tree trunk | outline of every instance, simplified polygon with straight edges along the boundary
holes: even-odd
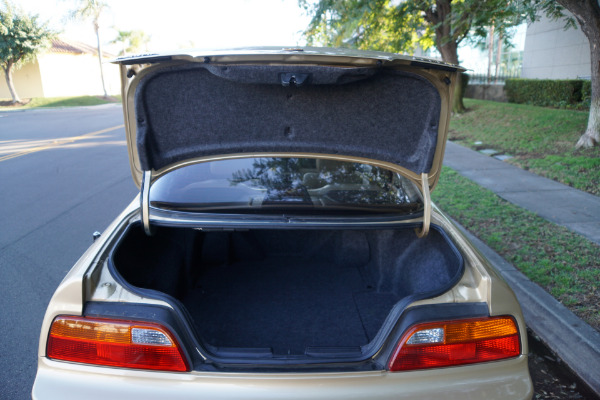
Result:
[[[12,71],[13,64],[12,62],[8,62],[6,68],[3,68],[5,75],[5,79],[10,93],[12,98],[12,103],[14,104],[22,102],[18,95],[14,86],[13,78],[12,74],[13,70]]]
[[[102,51],[101,44],[99,36],[99,27],[97,23],[95,23],[95,31],[97,39],[97,44],[99,63],[101,79],[103,92],[104,92],[104,97],[108,99],[108,95],[106,90],[104,77],[103,73],[102,56]]]
[[[581,29],[588,39],[590,47],[591,69],[591,84],[592,88],[590,109],[587,128],[576,144],[576,148],[589,148],[600,144],[600,6],[597,0],[558,0],[558,3],[564,7],[572,13],[577,21]]]
[[[599,43],[592,44],[590,39],[591,57],[591,82],[591,87],[592,85],[590,108],[587,127],[586,130],[579,139],[576,144],[576,148],[590,148],[600,144],[600,52]]]
[[[492,25],[489,32],[489,37],[490,37],[488,45],[488,63],[487,80],[487,84],[491,84],[491,70],[492,58],[494,43],[494,25]]]
[[[457,81],[455,87],[454,95],[452,103],[452,113],[463,113],[467,110],[463,103],[464,89],[462,83],[462,78],[460,72],[456,78]],[[449,41],[443,45],[438,48],[438,50],[442,56],[443,61],[449,63],[458,65],[458,55],[457,51],[458,45],[453,41]]]
[[[496,58],[495,73],[495,84],[497,84],[500,70],[501,63],[502,49],[502,44],[503,44],[502,39],[502,35],[501,31],[498,35],[497,48]]]
[[[456,78],[457,82],[456,83],[453,101],[452,106],[452,112],[458,114],[466,112],[466,108],[463,101],[464,93],[464,87],[462,81],[462,73],[459,73]]]

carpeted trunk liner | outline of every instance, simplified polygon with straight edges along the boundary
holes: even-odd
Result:
[[[303,354],[307,347],[356,347],[367,344],[378,331],[394,303],[399,300],[399,296],[375,291],[373,283],[358,268],[299,258],[271,256],[263,260],[252,262],[237,262],[227,265],[213,266],[203,272],[195,286],[183,300],[203,340],[213,346],[227,348],[271,348],[274,354]]]

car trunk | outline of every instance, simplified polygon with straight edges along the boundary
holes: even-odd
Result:
[[[441,294],[457,282],[463,271],[462,258],[445,234],[436,228],[426,238],[418,239],[413,229],[315,230],[280,230],[204,231],[191,229],[159,227],[154,236],[147,236],[139,225],[134,225],[122,237],[111,258],[117,273],[131,285],[168,294],[181,302],[191,316],[201,343],[216,353],[223,354],[242,351],[285,356],[359,352],[391,328],[401,309],[411,301]]]

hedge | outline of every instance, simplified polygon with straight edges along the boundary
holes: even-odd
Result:
[[[582,91],[582,102],[586,107],[590,107],[591,95],[591,81],[586,80],[583,82]]]
[[[537,79],[507,79],[505,83],[505,90],[509,102],[516,103],[521,103],[542,106],[577,108],[589,107],[589,103],[591,95],[591,85],[590,81],[584,80],[559,80]]]
[[[461,80],[462,90],[464,94],[469,83],[470,77],[470,75],[466,73],[462,72],[464,73],[461,73]]]

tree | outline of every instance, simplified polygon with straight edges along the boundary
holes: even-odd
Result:
[[[104,97],[108,97],[105,85],[102,62],[102,50],[99,32],[100,25],[99,24],[100,17],[104,10],[108,8],[108,6],[105,2],[98,0],[79,0],[79,7],[71,12],[71,18],[75,19],[88,20],[92,21],[97,40],[97,48],[100,70],[100,74],[104,96]]]
[[[444,61],[453,64],[458,64],[458,46],[463,40],[473,37],[486,37],[488,27],[492,26],[507,39],[506,30],[522,21],[520,10],[515,1],[503,0],[351,0],[344,1],[332,0],[319,0],[315,3],[309,3],[309,0],[299,0],[300,5],[313,17],[304,33],[310,44],[319,43],[338,47],[349,46],[364,49],[398,52],[413,52],[419,47],[425,50],[433,46],[438,50]],[[453,103],[453,112],[463,112],[465,108],[462,100],[463,88],[459,75]]]
[[[534,21],[539,17],[538,12],[542,12],[552,19],[565,19],[565,28],[579,26],[589,41],[591,65],[591,85],[592,89],[589,115],[587,128],[576,144],[576,148],[590,148],[600,144],[600,6],[597,0],[529,0],[525,3],[528,8],[530,19]],[[572,17],[565,13],[565,9],[571,13]]]
[[[46,24],[39,23],[37,15],[29,15],[19,10],[16,10],[12,4],[4,0],[4,7],[0,9],[0,65],[4,72],[7,85],[11,95],[13,105],[21,101],[14,86],[13,77],[13,71],[32,59],[42,50],[48,46],[51,39],[54,35],[52,31],[48,29]]]
[[[128,31],[124,31],[118,30],[117,37],[110,42],[116,44],[122,44],[122,49],[119,54],[120,55],[130,54],[134,53],[138,53],[142,51],[147,51],[147,45],[151,37],[144,32],[140,30]]]
[[[351,181],[365,190],[343,190],[332,198],[337,205],[351,207],[359,204],[363,204],[376,207],[382,205],[388,206],[392,205],[412,207],[406,199],[404,195],[400,195],[399,188],[394,182],[392,172],[381,168],[364,165],[359,163],[343,162],[330,163],[320,168],[311,165],[309,159],[293,158],[258,158],[253,161],[251,168],[245,168],[234,172],[229,180],[232,187],[241,184],[266,191],[261,204],[265,205],[280,202],[292,202],[297,205],[313,205],[312,197],[320,195],[315,193],[311,195],[308,190],[317,188],[306,186],[304,176],[308,170],[313,172],[315,184],[319,187],[323,187]]]

